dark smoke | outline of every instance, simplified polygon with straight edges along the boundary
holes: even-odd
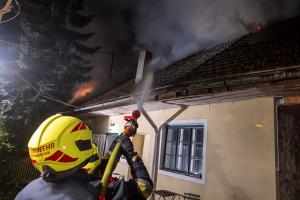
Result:
[[[143,48],[148,50],[154,54],[154,65],[160,68],[164,67],[171,62],[178,60],[194,52],[236,39],[248,33],[255,24],[259,23],[263,28],[271,24],[299,14],[300,0],[121,0],[89,0],[87,3],[87,11],[97,16],[87,29],[96,33],[94,37],[90,42],[93,44],[101,45],[103,51],[114,51],[116,54],[114,62],[113,75],[109,80],[110,56],[103,54],[99,54],[91,58],[95,68],[91,74],[93,81],[97,81],[98,90],[95,94],[107,90],[128,79],[134,77],[137,64],[138,48]]]
[[[122,1],[116,0],[86,0],[86,13],[90,13],[95,16],[92,22],[85,29],[86,32],[91,32],[95,33],[88,43],[92,46],[98,45],[101,46],[100,52],[90,57],[90,59],[94,68],[90,74],[92,78],[90,83],[97,87],[92,95],[96,95],[105,91],[133,77],[137,65],[138,53],[135,47],[135,41],[133,28],[134,10],[136,4],[135,1],[127,0]],[[111,66],[112,62],[111,52],[114,52],[113,66]],[[112,67],[111,78],[110,75],[111,67]],[[82,85],[86,87],[86,84]]]
[[[297,15],[299,11],[300,0],[183,0],[141,0],[137,6],[138,10],[137,16],[135,20],[135,33],[137,37],[137,43],[154,53],[159,57],[170,61],[179,59],[201,49],[207,48],[236,39],[250,31],[249,27],[254,26],[255,23],[260,23],[263,27],[280,20]]]

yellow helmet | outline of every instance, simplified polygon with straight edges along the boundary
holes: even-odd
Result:
[[[60,114],[55,115],[50,117],[43,122],[33,134],[28,144],[29,152],[30,157],[35,168],[42,173],[46,173],[51,176],[63,177],[73,173],[87,164],[93,154],[92,139],[92,132],[87,125],[77,118],[69,116],[64,116]]]
[[[98,148],[96,143],[93,143],[93,154],[90,159],[88,163],[83,167],[82,168],[84,171],[88,173],[89,177],[90,180],[94,180],[98,179],[103,176],[106,166],[108,162],[109,157],[100,157],[99,153],[98,152]]]
[[[98,148],[96,144],[94,143],[92,144],[93,148],[93,154],[90,159],[89,163],[82,168],[89,174],[93,174],[98,166],[100,165],[101,161],[101,160],[98,153]]]

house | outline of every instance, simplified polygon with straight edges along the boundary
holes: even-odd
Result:
[[[298,146],[300,138],[297,134],[300,129],[298,121],[300,115],[300,17],[296,17],[274,25],[255,33],[251,33],[235,41],[196,53],[184,59],[170,65],[164,69],[155,73],[153,79],[152,87],[147,98],[141,108],[143,115],[139,120],[138,134],[133,140],[134,145],[140,155],[143,159],[156,185],[156,189],[164,189],[179,193],[189,192],[201,195],[201,199],[208,200],[266,200],[283,199],[288,200],[297,199],[300,193],[298,177],[300,177],[299,153]],[[92,127],[96,138],[101,136],[110,137],[114,134],[122,132],[124,123],[123,117],[137,108],[137,102],[141,97],[143,89],[142,83],[136,84],[134,80],[131,80],[104,94],[89,100],[70,113],[86,118]],[[128,168],[125,162],[121,161],[115,171],[126,177],[130,176]],[[89,114],[93,114],[93,118],[88,118]]]

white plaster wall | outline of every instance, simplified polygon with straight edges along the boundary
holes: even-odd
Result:
[[[175,119],[178,120],[184,120],[207,119],[208,123],[207,131],[208,130],[206,162],[206,180],[205,184],[199,184],[160,174],[158,174],[158,180],[157,189],[165,189],[180,193],[188,192],[200,194],[202,200],[275,200],[276,189],[275,184],[275,156],[274,133],[274,111],[273,98],[260,98],[252,100],[207,105],[195,106],[190,107]],[[145,118],[139,119],[139,127],[138,134],[145,135],[143,154],[142,157],[149,171],[152,156],[153,130]],[[177,108],[150,112],[148,113],[158,126],[176,112]],[[111,116],[108,121],[115,123],[117,131],[122,132],[124,123],[123,116]],[[120,163],[119,170],[123,173],[129,172],[126,163]],[[255,125],[263,125],[258,127]]]

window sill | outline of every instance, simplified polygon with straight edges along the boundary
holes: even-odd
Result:
[[[159,169],[161,170],[158,170],[159,174],[160,174],[176,178],[181,179],[187,181],[193,182],[199,184],[205,184],[205,180],[203,179],[194,178],[189,176],[184,175],[171,172],[163,170]]]

